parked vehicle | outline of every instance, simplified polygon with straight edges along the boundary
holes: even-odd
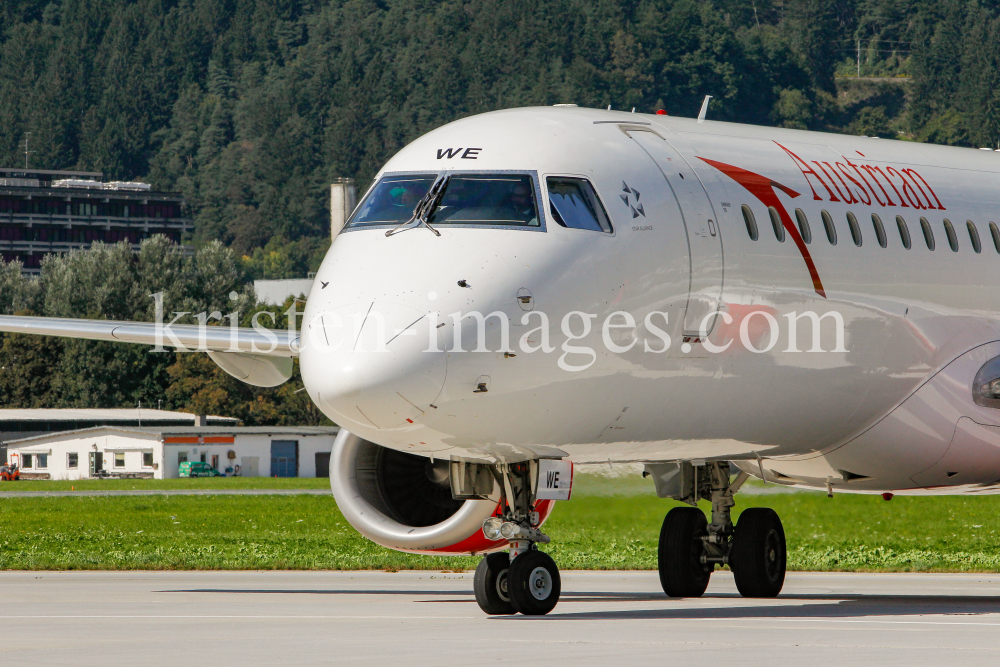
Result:
[[[183,462],[179,464],[179,477],[222,477],[224,475],[207,463],[203,462]]]
[[[0,481],[18,481],[20,478],[20,472],[17,465],[4,465],[0,467]]]

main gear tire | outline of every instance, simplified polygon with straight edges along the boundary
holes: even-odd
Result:
[[[785,576],[787,555],[785,537],[780,519],[771,508],[750,508],[742,512],[736,525],[730,564],[737,588],[742,596],[753,598],[767,598],[776,597],[782,589]]]
[[[701,597],[708,586],[713,566],[701,563],[701,557],[704,552],[704,545],[701,538],[707,534],[707,521],[703,512],[696,507],[678,507],[670,510],[664,520],[659,538],[658,553],[658,568],[661,585],[665,593],[671,597]]]

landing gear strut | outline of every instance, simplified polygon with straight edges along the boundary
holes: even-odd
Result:
[[[660,534],[658,550],[658,568],[662,588],[670,597],[700,597],[705,591],[715,565],[730,565],[739,593],[745,597],[776,597],[783,586],[786,563],[786,547],[783,529],[777,514],[769,508],[749,508],[742,513],[738,525],[732,523],[731,510],[735,503],[733,497],[750,475],[742,471],[731,483],[729,462],[708,462],[697,467],[683,461],[677,464],[652,464],[647,466],[647,473],[654,476],[658,495],[684,501],[693,507],[671,509],[666,516]],[[696,505],[699,498],[710,498],[712,505],[712,522],[708,523]]]
[[[486,614],[510,614],[516,612],[526,615],[545,615],[556,606],[560,596],[561,582],[558,569],[551,557],[537,549],[537,543],[548,543],[551,539],[538,529],[539,514],[533,510],[535,499],[534,482],[537,478],[537,461],[512,464],[500,464],[494,470],[494,475],[500,483],[502,494],[501,500],[502,516],[489,518],[484,524],[484,533],[491,539],[508,539],[510,554],[496,553],[486,556],[478,565],[474,579],[474,587],[477,603]]]

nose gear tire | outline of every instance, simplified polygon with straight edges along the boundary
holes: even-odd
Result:
[[[786,544],[782,524],[777,514],[769,508],[750,508],[742,512],[736,527],[730,565],[733,572],[736,585],[741,595],[745,597],[758,598],[776,597],[782,589],[786,568]]]
[[[475,571],[474,580],[474,591],[476,600],[480,607],[486,614],[495,615],[507,615],[517,613],[511,602],[508,587],[510,563],[508,553],[491,553],[481,560]]]
[[[525,615],[546,615],[557,605],[561,590],[561,582],[557,566],[551,557],[541,551],[529,550],[519,555],[511,562],[508,577],[508,582],[511,602],[515,610]]]
[[[707,521],[702,510],[694,507],[679,507],[670,510],[664,520],[661,530],[658,548],[658,566],[660,581],[664,592],[670,597],[700,597],[705,593],[711,575],[712,566],[703,564],[700,559],[704,549],[701,537],[707,534]]]

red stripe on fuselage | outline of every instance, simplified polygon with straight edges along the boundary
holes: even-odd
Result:
[[[773,188],[778,188],[792,198],[798,197],[799,193],[762,175],[731,165],[706,158],[698,158],[725,174],[741,185],[766,206],[775,208],[778,212],[784,228],[791,237],[805,262],[817,294],[826,299],[825,290],[809,251],[797,228],[775,192]]]

